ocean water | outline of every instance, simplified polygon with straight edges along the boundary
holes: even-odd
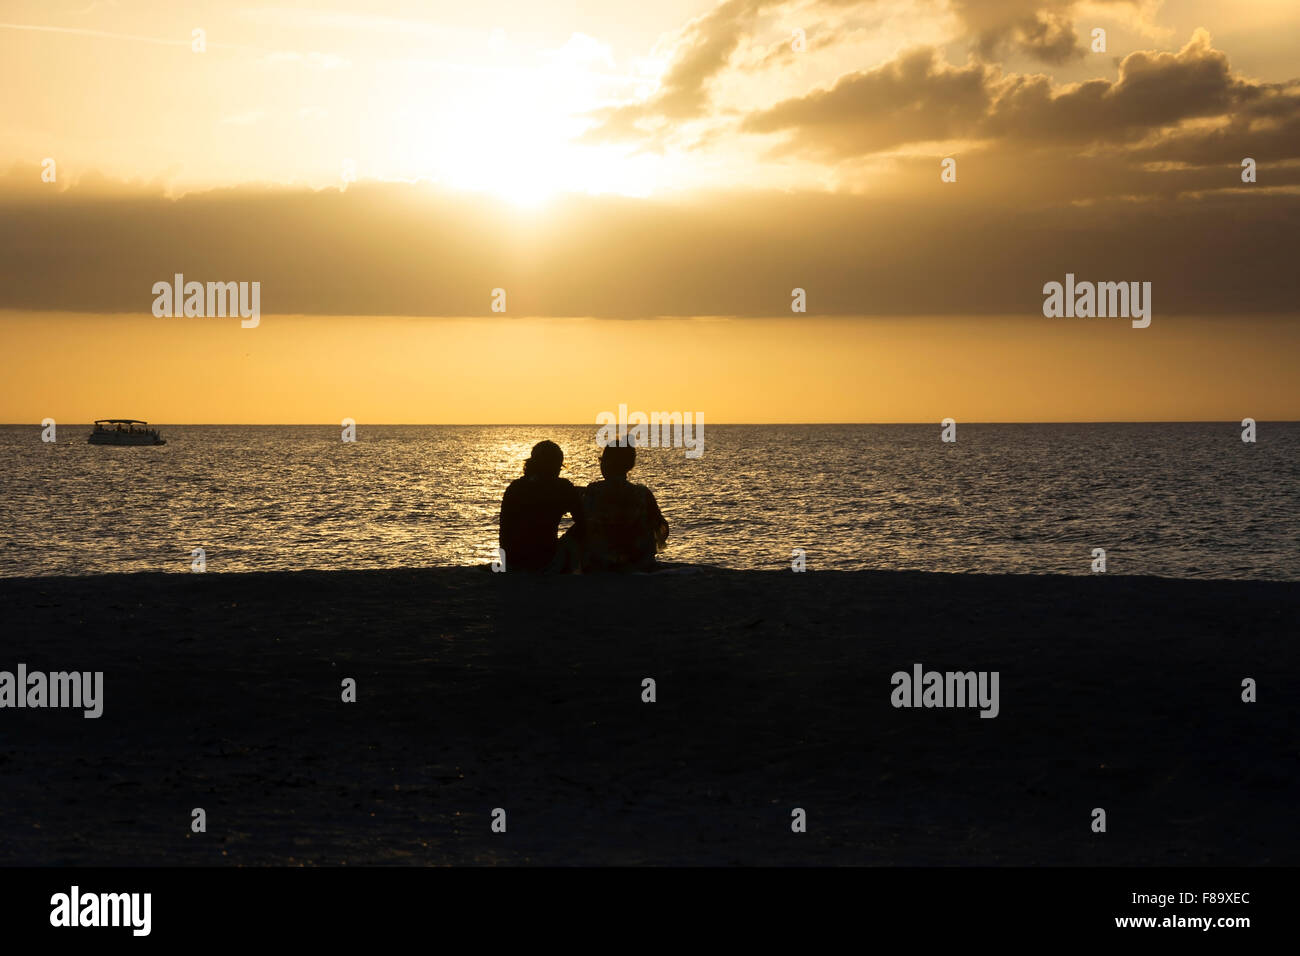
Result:
[[[1090,574],[1093,548],[1105,548],[1108,573],[1203,578],[1300,579],[1300,423],[1262,423],[1257,444],[1242,443],[1236,422],[1157,424],[959,425],[957,443],[941,443],[938,425],[706,426],[703,455],[691,460],[681,448],[642,449],[632,477],[653,489],[672,528],[664,560],[744,568],[789,568],[793,549],[805,550],[808,569],[909,569],[953,572]],[[536,440],[554,439],[566,450],[566,476],[580,484],[599,478],[594,426],[361,426],[355,443],[344,443],[336,426],[160,426],[167,446],[122,448],[87,445],[88,426],[59,425],[57,443],[42,443],[38,426],[0,427],[0,576],[34,576],[143,571],[190,573],[192,549],[205,549],[208,573],[281,569],[325,569],[480,564],[493,557],[500,496]]]

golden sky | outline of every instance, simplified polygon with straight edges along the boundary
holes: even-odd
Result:
[[[1295,266],[1300,222],[1300,7],[1293,2],[1097,0],[669,0],[653,4],[547,2],[134,3],[127,0],[9,0],[0,26],[0,330],[11,365],[0,389],[0,421],[83,420],[115,414],[171,422],[581,422],[614,407],[703,411],[708,421],[981,421],[1299,418]],[[1043,318],[1043,285],[1069,273],[1083,280],[1152,282],[1153,325],[1134,330],[1125,319]],[[153,317],[154,283],[186,280],[261,283],[261,322],[253,329],[227,317]],[[791,313],[792,289],[805,289],[807,313]],[[1256,160],[1257,181],[1242,183],[1244,157]],[[955,159],[956,182],[940,180],[943,159]],[[492,312],[494,288],[506,290],[506,312]]]

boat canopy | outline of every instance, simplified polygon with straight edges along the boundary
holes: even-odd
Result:
[[[103,419],[94,421],[95,425],[104,424],[148,424],[148,422],[142,420],[122,419]]]

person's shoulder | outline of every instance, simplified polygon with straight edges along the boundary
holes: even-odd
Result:
[[[521,501],[528,501],[537,494],[537,484],[528,476],[520,476],[511,481],[507,486],[503,495],[503,499],[509,499]]]
[[[539,493],[550,498],[569,500],[578,494],[576,487],[569,479],[558,476],[549,476],[540,480],[537,487]]]
[[[553,501],[571,502],[577,499],[580,493],[571,480],[558,476],[548,476],[537,481],[536,486],[537,494]]]

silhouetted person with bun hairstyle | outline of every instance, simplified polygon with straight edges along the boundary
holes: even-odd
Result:
[[[655,569],[655,554],[663,548],[670,530],[649,488],[628,481],[627,476],[635,463],[635,446],[610,444],[602,450],[600,465],[603,480],[591,483],[582,491],[582,505],[585,521],[585,534],[582,539],[582,571],[647,571]]]
[[[557,565],[557,533],[560,520],[567,513],[573,516],[575,538],[582,538],[583,514],[580,492],[568,479],[559,477],[564,458],[562,449],[547,439],[536,444],[524,466],[524,474],[508,486],[502,499],[499,527],[499,542],[506,554],[506,572],[527,571],[565,570]]]

